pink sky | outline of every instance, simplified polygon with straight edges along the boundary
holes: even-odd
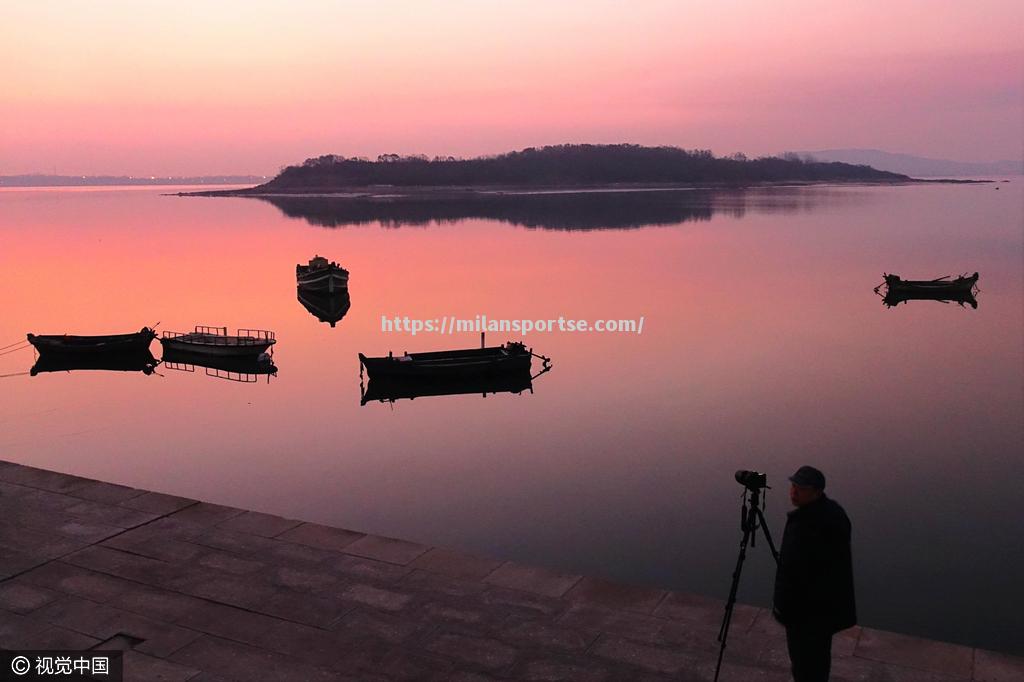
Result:
[[[656,2],[373,2],[68,2],[43,0],[0,5],[0,175],[55,170],[63,174],[273,174],[282,166],[325,153],[374,156],[386,152],[473,155],[562,142],[629,142],[711,148],[717,155],[741,151],[754,155],[793,149],[866,147],[963,161],[1021,157],[1024,103],[1024,5],[1018,1],[934,2]]]

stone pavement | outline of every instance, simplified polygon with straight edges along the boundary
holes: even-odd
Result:
[[[723,602],[709,598],[607,581],[105,483],[0,461],[0,649],[123,649],[127,679],[208,682],[224,680],[482,681],[489,680],[710,680],[713,674]],[[1024,681],[1024,660],[996,653],[865,628],[854,628],[835,637],[833,680],[932,682],[960,680]],[[737,604],[722,679],[728,681],[788,681],[784,636],[766,610]]]

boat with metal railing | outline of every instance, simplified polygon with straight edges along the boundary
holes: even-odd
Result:
[[[268,351],[276,342],[274,331],[241,328],[233,335],[229,335],[227,327],[217,327],[197,325],[192,332],[183,332],[163,331],[160,340],[164,351],[179,351],[199,355],[237,357],[257,356]]]
[[[349,272],[337,263],[317,255],[306,265],[296,264],[297,286],[302,289],[316,291],[326,291],[332,293],[347,287]]]

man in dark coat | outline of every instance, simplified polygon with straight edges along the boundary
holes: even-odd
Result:
[[[828,682],[831,662],[831,643],[833,634],[856,624],[851,551],[851,524],[843,508],[824,494],[825,477],[818,469],[803,465],[791,478],[790,498],[796,509],[789,512],[782,540],[774,593],[774,616],[786,628],[787,644],[795,682]]]

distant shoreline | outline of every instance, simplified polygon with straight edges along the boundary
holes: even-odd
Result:
[[[420,199],[435,198],[440,199],[482,197],[497,195],[516,195],[636,192],[662,192],[700,190],[733,190],[778,187],[823,186],[860,186],[938,184],[982,184],[999,182],[991,179],[930,179],[911,178],[904,180],[810,180],[731,182],[667,183],[663,184],[641,183],[634,184],[626,183],[595,185],[483,185],[461,186],[410,186],[376,185],[322,188],[316,187],[269,188],[262,185],[243,189],[217,190],[172,193],[171,196],[212,197],[291,197],[353,199]]]

